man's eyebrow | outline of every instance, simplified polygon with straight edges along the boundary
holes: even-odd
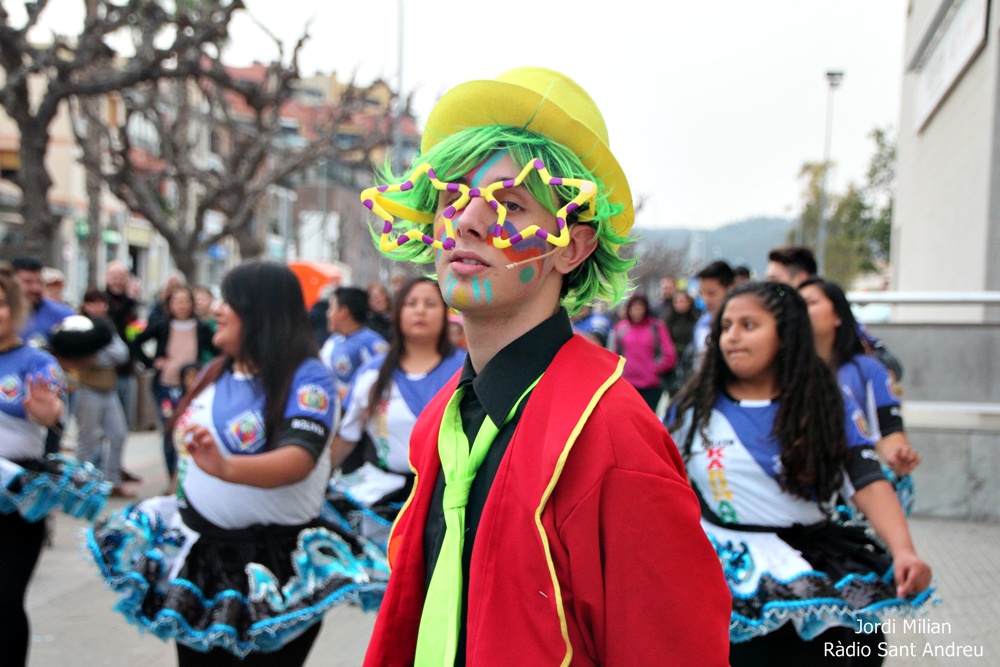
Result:
[[[493,180],[480,187],[484,187],[494,183],[508,181],[514,181],[517,176],[506,176]],[[445,181],[448,182],[459,183],[467,186],[471,188],[472,186],[470,180],[465,176],[461,176],[451,181]],[[510,187],[527,187],[526,183],[523,182],[519,185]]]

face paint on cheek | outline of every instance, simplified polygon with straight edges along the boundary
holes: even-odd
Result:
[[[525,284],[530,283],[535,276],[535,269],[531,267],[528,267],[521,270],[519,274],[520,283]]]
[[[458,288],[452,290],[452,305],[460,310],[463,307],[468,306],[469,300],[466,290],[463,288]]]
[[[444,281],[442,285],[442,292],[446,303],[453,307],[460,308],[469,304],[469,300],[467,292],[465,288],[459,287],[457,279],[452,276],[448,276]]]
[[[513,263],[527,260],[545,254],[548,250],[546,241],[537,237],[530,237],[510,246],[502,250],[505,257]],[[517,229],[510,221],[505,221],[503,226],[505,234],[502,236],[507,239],[518,233]]]
[[[487,304],[491,303],[493,299],[491,282],[488,280],[481,281],[477,278],[473,278],[472,283],[473,297],[474,301]]]

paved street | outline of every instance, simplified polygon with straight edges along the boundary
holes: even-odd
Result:
[[[915,666],[1000,665],[1000,574],[996,563],[1000,547],[1000,525],[916,518],[911,525],[919,553],[934,566],[941,603],[931,611],[927,619],[938,624],[905,629],[899,620],[889,642],[899,654],[914,653],[915,657],[891,657],[885,663],[888,667]],[[149,636],[142,637],[111,609],[115,599],[99,580],[93,567],[81,556],[82,523],[59,514],[56,524],[53,547],[45,550],[28,596],[32,626],[31,667],[166,667],[176,664],[173,647]],[[338,608],[328,614],[308,663],[310,667],[359,666],[376,616],[350,608]],[[156,433],[132,433],[126,450],[127,467],[145,478],[136,490],[143,496],[155,495],[167,488]],[[983,657],[937,657],[922,654],[926,651],[953,652],[966,645]],[[125,502],[115,499],[109,505],[118,508]]]

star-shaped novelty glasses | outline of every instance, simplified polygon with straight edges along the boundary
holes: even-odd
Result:
[[[498,215],[491,237],[494,246],[503,249],[535,235],[557,246],[566,246],[569,241],[566,217],[587,202],[593,202],[597,192],[596,183],[590,180],[555,177],[550,174],[541,160],[536,158],[525,165],[516,178],[498,181],[481,188],[471,188],[465,184],[440,181],[428,162],[418,166],[407,181],[394,185],[385,185],[368,188],[361,193],[361,200],[364,206],[380,217],[384,223],[379,245],[382,252],[389,252],[410,241],[418,240],[438,250],[451,250],[455,245],[455,231],[453,221],[475,196],[483,198]],[[508,210],[493,197],[497,190],[519,186],[532,170],[537,170],[545,185],[563,185],[579,189],[579,194],[556,212],[558,233],[554,235],[536,225],[532,225],[507,239],[501,237]],[[415,228],[393,235],[394,219],[398,218],[420,224],[432,224],[436,215],[410,208],[383,196],[387,193],[408,191],[414,187],[414,182],[426,175],[435,189],[458,194],[458,198],[442,212],[445,233],[443,239],[436,239]]]

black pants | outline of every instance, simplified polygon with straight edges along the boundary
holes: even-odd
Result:
[[[241,659],[221,648],[216,648],[204,654],[177,643],[178,667],[301,667],[305,662],[310,650],[320,631],[321,622],[312,626],[301,635],[277,651],[268,653],[252,653]]]
[[[45,441],[45,454],[59,454],[61,450],[61,442],[65,421],[58,423],[47,430]]]
[[[882,664],[883,658],[878,657],[877,642],[885,640],[874,635],[861,635],[846,627],[834,627],[810,641],[804,641],[789,622],[775,631],[749,641],[730,645],[730,663],[732,667],[771,667],[781,665],[800,665],[804,667],[876,667]],[[871,649],[871,657],[833,657],[824,650],[827,642],[847,646],[853,643],[869,645]]]
[[[45,536],[45,520],[29,523],[18,514],[9,514],[0,514],[0,657],[4,665],[26,665],[27,660],[29,637],[29,621],[24,607],[26,591],[41,552]]]

